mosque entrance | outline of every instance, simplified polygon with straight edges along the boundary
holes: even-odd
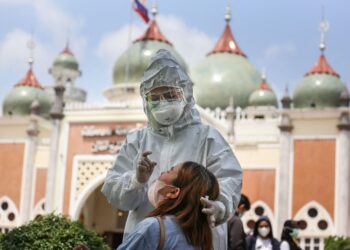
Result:
[[[100,235],[104,237],[111,248],[114,249],[120,244],[121,244],[124,230],[125,224],[127,218],[128,212],[113,208],[108,202],[104,195],[101,192],[102,185],[99,185],[89,196],[86,200],[80,211],[79,215],[79,219],[88,229],[96,231]]]

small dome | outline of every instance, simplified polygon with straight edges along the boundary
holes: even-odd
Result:
[[[215,47],[200,64],[195,67],[191,73],[194,84],[194,92],[197,103],[203,107],[208,107],[213,109],[217,107],[226,108],[229,104],[230,97],[233,97],[234,101],[234,105],[243,108],[247,106],[250,94],[257,88],[260,81],[260,74],[255,68],[247,59],[245,55],[239,47],[234,38],[228,23],[225,28],[224,32]]]
[[[270,87],[266,81],[267,80],[263,77],[261,82],[259,88],[257,89],[250,95],[249,100],[249,106],[272,106],[277,107],[278,105],[277,98],[274,92]]]
[[[114,66],[113,71],[113,80],[114,84],[125,83],[126,79],[130,82],[136,83],[140,82],[143,76],[144,72],[150,63],[150,59],[157,51],[161,49],[165,49],[169,51],[176,59],[185,71],[187,71],[187,66],[185,62],[181,56],[177,52],[169,41],[164,37],[159,29],[155,19],[151,21],[151,22],[148,28],[144,34],[140,38],[136,39],[132,45],[118,58]],[[126,70],[128,67],[128,77],[126,77]]]
[[[62,67],[68,69],[79,71],[79,65],[75,57],[71,51],[68,46],[54,59],[53,66],[57,66]]]
[[[347,88],[342,82],[339,75],[332,68],[328,63],[325,56],[322,54],[318,60],[313,68],[308,72],[297,86],[294,92],[293,99],[295,109],[296,108],[301,108],[314,107],[318,108],[331,107],[340,107],[340,97],[342,92]]]
[[[38,114],[44,117],[48,117],[50,110],[51,105],[50,100],[47,94],[43,89],[35,77],[31,69],[29,69],[27,73],[23,79],[18,83],[15,86],[7,95],[4,100],[3,105],[3,115],[12,115],[25,116],[31,114],[31,108],[33,103],[38,102],[39,106],[39,110]]]

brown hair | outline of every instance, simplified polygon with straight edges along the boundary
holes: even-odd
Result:
[[[175,199],[166,199],[160,203],[158,207],[149,214],[149,216],[175,215],[186,238],[189,243],[204,250],[211,250],[213,247],[212,233],[207,219],[207,215],[201,212],[203,207],[200,201],[200,198],[206,196],[211,200],[217,200],[219,193],[219,186],[218,182],[213,174],[200,164],[188,161],[183,163],[176,178],[171,184],[181,189],[179,196]]]

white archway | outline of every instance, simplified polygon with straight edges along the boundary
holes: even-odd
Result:
[[[310,249],[324,249],[324,239],[330,235],[334,234],[334,224],[330,215],[326,209],[319,203],[315,201],[310,201],[301,208],[297,213],[293,219],[299,221],[299,225],[301,226],[300,240],[300,244],[303,249],[307,248]]]
[[[84,187],[84,190],[82,190],[77,199],[70,207],[70,215],[73,220],[78,220],[79,218],[80,213],[84,205],[88,198],[96,189],[99,186],[104,182],[105,178],[105,174],[103,174],[98,176],[89,182],[89,184]]]
[[[5,233],[6,233],[14,228],[19,225],[20,218],[19,217],[19,213],[15,204],[12,200],[12,199],[7,196],[2,196],[0,199],[0,232]]]
[[[258,200],[252,204],[250,210],[245,213],[242,218],[242,221],[246,232],[248,232],[252,229],[248,227],[248,224],[253,223],[261,216],[267,216],[271,222],[271,223],[274,227],[274,216],[272,210],[264,201],[260,200]]]

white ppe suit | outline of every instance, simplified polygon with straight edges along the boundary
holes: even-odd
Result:
[[[226,209],[224,219],[221,223],[227,220],[239,203],[242,178],[242,170],[229,145],[216,129],[201,123],[198,112],[194,107],[194,101],[192,91],[192,82],[168,51],[160,49],[152,59],[150,65],[145,72],[140,88],[141,95],[144,102],[144,110],[148,118],[148,127],[131,132],[127,136],[116,159],[114,166],[108,171],[102,191],[112,205],[123,210],[129,210],[129,215],[126,223],[125,234],[129,233],[137,223],[144,219],[148,213],[154,209],[148,200],[147,194],[148,186],[160,176],[161,172],[169,170],[173,166],[185,161],[194,161],[202,164],[218,178],[220,193],[218,200],[222,202]],[[181,87],[184,93],[186,105],[180,118],[174,125],[163,126],[156,122],[145,99],[145,94],[151,90],[159,86]],[[135,178],[138,161],[144,151],[152,151],[148,158],[157,163],[147,183],[143,184],[138,183]],[[227,243],[214,241],[214,249],[225,249]],[[223,247],[215,247],[220,243]]]

